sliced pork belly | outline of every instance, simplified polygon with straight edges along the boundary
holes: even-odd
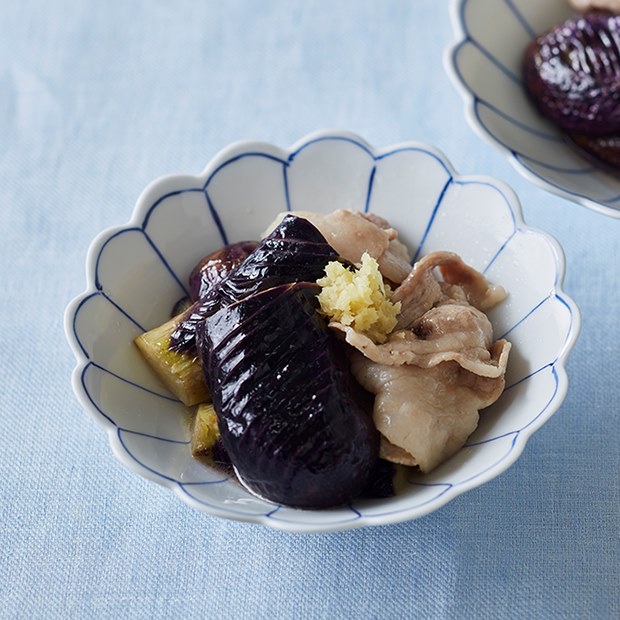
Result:
[[[447,361],[455,361],[463,368],[480,376],[493,378],[504,376],[510,345],[506,340],[499,340],[500,355],[494,359],[491,349],[493,344],[492,327],[486,315],[472,306],[455,303],[447,303],[431,309],[414,322],[409,329],[404,329],[393,332],[384,344],[376,344],[367,336],[339,323],[330,323],[330,327],[343,332],[347,343],[354,347],[372,361],[389,366],[414,365],[423,368],[430,368]]]
[[[489,284],[481,273],[466,265],[455,253],[436,252],[426,256],[415,265],[411,273],[395,291],[391,301],[402,303],[396,328],[384,344],[377,344],[369,337],[341,324],[331,323],[331,327],[344,333],[346,341],[357,350],[352,357],[352,371],[358,382],[375,396],[373,411],[374,422],[382,437],[381,457],[392,462],[418,466],[422,472],[428,473],[459,450],[478,424],[479,410],[492,404],[501,394],[505,385],[504,378],[511,344],[505,340],[494,342],[492,326],[484,311],[505,298],[504,289]]]
[[[360,264],[362,253],[366,252],[377,261],[380,271],[384,278],[395,284],[400,284],[409,274],[411,270],[410,259],[406,247],[397,238],[397,233],[383,218],[343,209],[328,213],[319,213],[303,211],[294,211],[289,213],[308,220],[318,229],[341,257],[353,263]],[[265,232],[270,232],[288,213],[281,213]]]
[[[401,311],[396,329],[408,326],[437,304],[452,300],[465,301],[481,311],[490,309],[505,298],[505,292],[502,287],[489,284],[482,274],[465,264],[458,255],[450,252],[434,252],[427,255],[415,264],[409,275],[394,292],[392,302],[401,302]],[[440,281],[435,274],[437,268],[441,277]]]
[[[503,376],[495,378],[481,377],[464,369],[457,362],[445,362],[430,368],[421,368],[409,365],[389,366],[372,361],[356,351],[352,358],[352,372],[358,382],[375,396],[373,420],[382,437],[380,456],[390,461],[419,467],[422,472],[428,473],[459,450],[478,424],[479,410],[493,403],[501,394],[505,385]],[[502,348],[494,348],[493,356],[501,356]]]

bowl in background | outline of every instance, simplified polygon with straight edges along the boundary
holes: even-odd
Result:
[[[102,232],[93,242],[87,255],[87,289],[67,306],[65,321],[67,337],[77,359],[72,385],[81,404],[107,432],[112,450],[126,467],[171,489],[183,502],[211,514],[292,531],[326,531],[398,522],[428,514],[461,493],[495,477],[516,461],[530,436],[558,409],[568,389],[564,364],[579,332],[580,316],[573,302],[561,291],[565,258],[555,239],[524,224],[516,196],[505,184],[487,177],[463,177],[456,174],[444,156],[431,146],[413,142],[376,150],[359,137],[347,132],[323,131],[309,135],[288,149],[257,142],[239,142],[218,153],[199,176],[170,176],[155,181],[144,190],[127,225]],[[306,511],[272,504],[252,496],[232,479],[195,461],[189,453],[188,411],[159,384],[132,343],[139,334],[166,321],[174,303],[186,292],[189,273],[198,260],[223,244],[257,237],[278,212],[289,210],[331,211],[339,207],[375,213],[388,219],[416,256],[439,249],[457,251],[464,260],[507,289],[508,298],[489,313],[497,337],[506,336],[513,344],[504,395],[482,414],[479,427],[458,454],[426,477],[411,470],[403,490],[390,499],[356,501],[347,506],[323,511]]]
[[[551,192],[608,216],[620,218],[620,176],[584,156],[568,142],[562,132],[540,114],[528,97],[522,79],[522,63],[525,50],[531,40],[574,15],[566,0],[452,0],[451,17],[458,41],[445,52],[445,67],[464,99],[466,117],[471,127],[485,140],[506,154],[513,165],[526,179]]]

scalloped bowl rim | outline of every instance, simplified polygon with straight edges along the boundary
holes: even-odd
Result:
[[[502,181],[486,175],[458,175],[447,157],[434,146],[418,141],[401,142],[382,149],[375,149],[353,132],[338,130],[318,130],[304,137],[286,149],[261,141],[237,141],[219,151],[211,160],[199,175],[172,174],[159,177],[147,185],[138,198],[130,220],[126,225],[107,228],[95,237],[88,249],[86,261],[87,288],[69,303],[64,313],[64,326],[67,339],[74,353],[77,363],[72,373],[72,386],[79,403],[107,432],[112,452],[124,467],[171,490],[186,504],[212,515],[238,521],[255,523],[282,530],[296,532],[324,532],[397,523],[421,517],[434,511],[466,491],[484,484],[507,470],[521,455],[529,439],[560,407],[567,393],[568,381],[565,364],[581,330],[581,318],[578,306],[561,290],[565,272],[565,258],[562,248],[554,237],[544,231],[529,226],[524,222],[519,201],[514,191]],[[290,521],[277,521],[260,514],[232,514],[214,506],[207,506],[189,495],[176,483],[146,469],[136,462],[120,443],[115,425],[100,414],[85,392],[81,377],[88,360],[75,334],[73,321],[82,302],[97,291],[95,283],[96,262],[100,250],[111,237],[122,231],[144,222],[152,203],[151,197],[156,190],[171,184],[178,186],[180,180],[203,183],[225,162],[242,153],[254,152],[275,154],[279,157],[286,158],[315,142],[334,139],[355,142],[375,158],[396,149],[407,148],[420,149],[436,157],[455,180],[489,184],[502,192],[513,214],[517,228],[543,236],[555,254],[557,273],[556,295],[570,308],[572,322],[563,346],[554,363],[557,374],[557,388],[546,409],[514,438],[510,452],[489,468],[456,486],[450,485],[446,491],[423,504],[382,514],[379,518],[362,517],[354,521],[334,522],[328,524]]]
[[[471,129],[488,144],[505,154],[511,164],[525,179],[544,190],[589,209],[610,217],[620,219],[620,208],[613,208],[587,197],[557,186],[526,167],[516,156],[514,151],[501,142],[485,127],[478,121],[475,107],[477,98],[473,91],[464,80],[457,69],[455,60],[457,52],[467,41],[469,36],[462,20],[462,8],[469,0],[450,0],[450,19],[457,38],[455,42],[449,45],[444,52],[443,59],[444,68],[448,76],[459,92],[465,103],[465,118]]]

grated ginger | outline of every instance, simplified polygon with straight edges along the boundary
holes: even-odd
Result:
[[[350,271],[339,262],[335,261],[328,263],[325,269],[326,276],[316,280],[322,289],[318,296],[322,313],[332,321],[351,327],[357,331],[362,332],[376,342],[383,343],[398,321],[396,317],[400,310],[400,302],[393,303],[389,300],[393,292],[384,282],[378,267],[377,261],[368,254],[363,253],[359,270]]]

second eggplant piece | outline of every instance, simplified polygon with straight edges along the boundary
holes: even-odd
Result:
[[[378,436],[370,416],[361,403],[366,395],[351,376],[343,345],[329,331],[325,319],[318,314],[317,285],[304,283],[282,285],[251,296],[206,318],[198,333],[198,344],[207,381],[210,385],[223,443],[242,483],[255,494],[271,501],[302,508],[323,508],[340,505],[358,496],[366,485],[378,456]]]
[[[307,220],[289,214],[245,259],[212,288],[207,296],[193,304],[181,319],[171,336],[170,347],[175,351],[192,354],[195,350],[195,340],[197,327],[208,316],[221,307],[238,301],[260,291],[285,283],[304,281],[314,281],[322,275],[326,264],[330,261],[338,259],[338,255],[315,226]]]

